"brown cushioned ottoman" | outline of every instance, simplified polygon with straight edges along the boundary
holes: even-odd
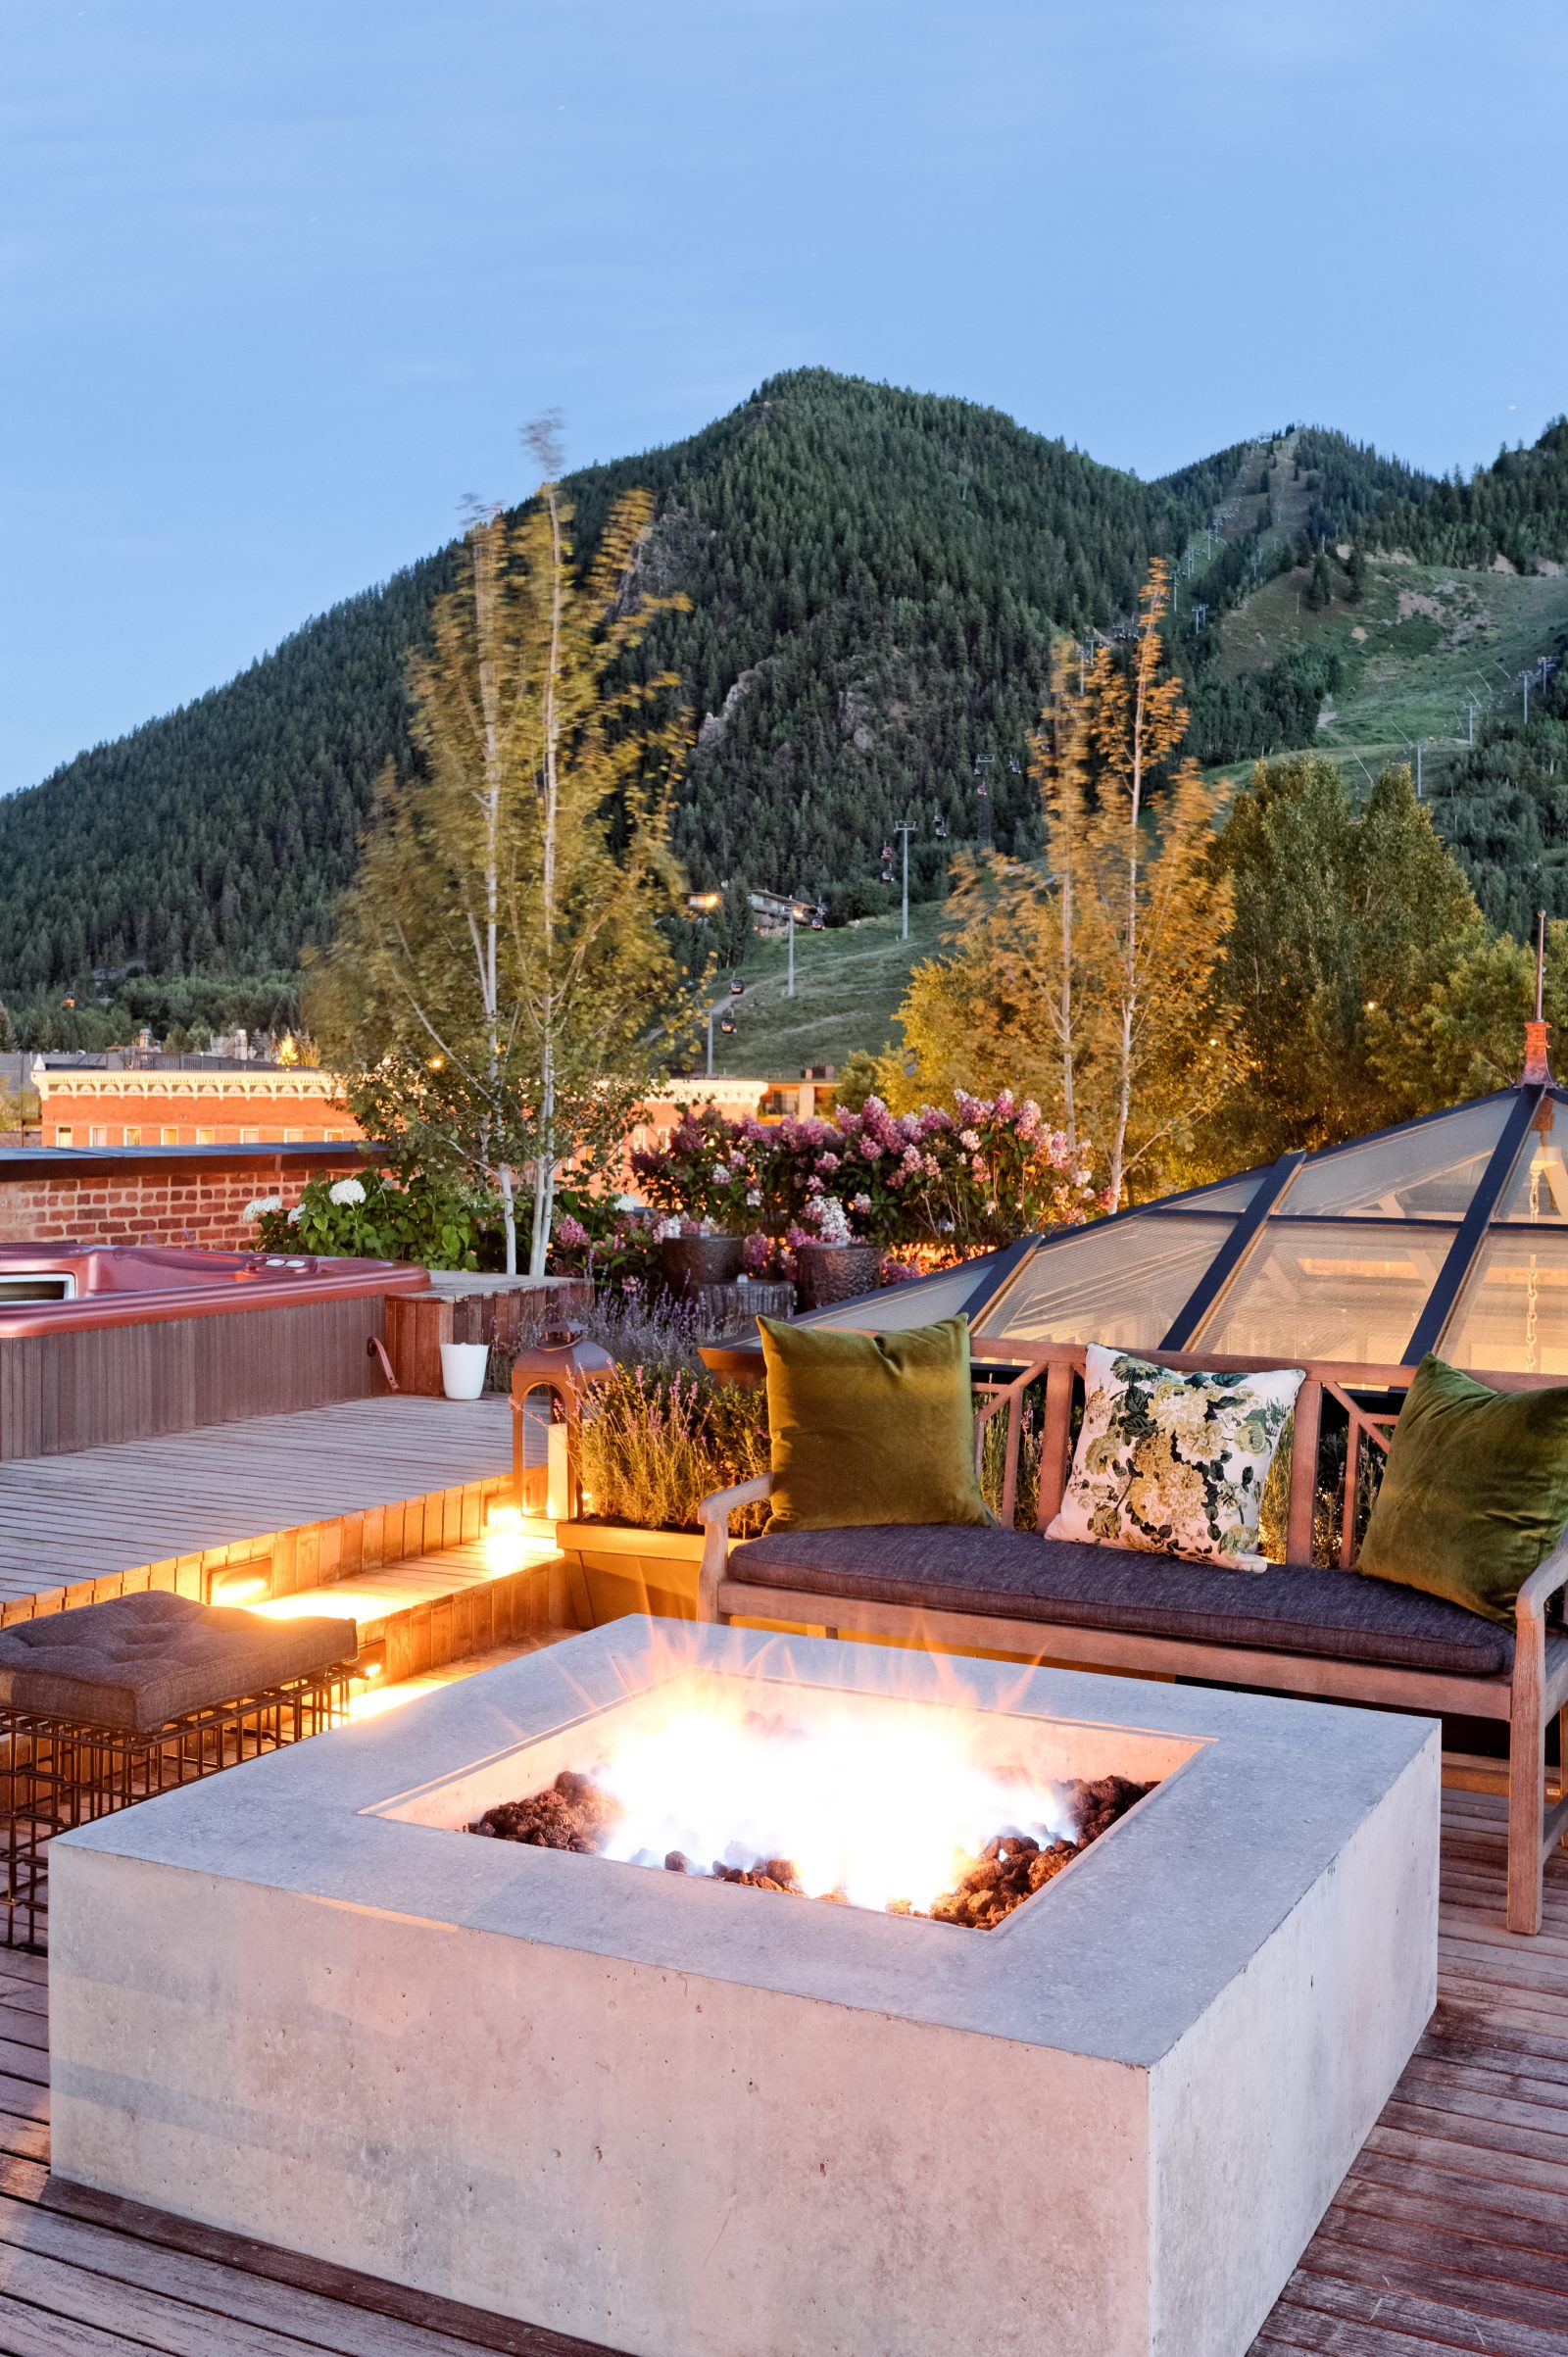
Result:
[[[235,1608],[211,1607],[168,1593],[142,1593],[13,1625],[0,1633],[0,1707],[141,1734],[154,1732],[172,1719],[282,1685],[353,1657],[359,1645],[353,1618],[271,1619]]]

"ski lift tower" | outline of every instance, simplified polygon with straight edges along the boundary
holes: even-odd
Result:
[[[713,1030],[715,1016],[720,1018],[720,1031],[730,1036],[737,1030],[731,1009],[733,997],[741,995],[744,986],[732,981],[729,993],[723,998],[708,1007],[706,1013],[706,1077],[711,1079],[714,1075]]]
[[[902,897],[901,939],[908,940],[908,859],[909,838],[916,824],[912,819],[894,823],[893,831],[902,837]]]

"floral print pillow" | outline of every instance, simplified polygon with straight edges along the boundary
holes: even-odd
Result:
[[[1166,1553],[1231,1570],[1266,1569],[1257,1537],[1264,1484],[1305,1373],[1298,1368],[1258,1373],[1178,1372],[1101,1345],[1088,1346],[1084,1418],[1061,1507],[1046,1536]]]

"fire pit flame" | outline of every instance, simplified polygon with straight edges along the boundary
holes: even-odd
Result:
[[[590,1851],[624,1862],[760,1884],[881,1911],[928,1916],[989,1927],[1037,1889],[1148,1789],[1113,1777],[1087,1788],[1049,1781],[1017,1762],[987,1757],[996,1725],[967,1710],[912,1703],[872,1716],[832,1694],[815,1694],[808,1715],[782,1701],[759,1707],[757,1689],[719,1676],[678,1682],[662,1707],[639,1724],[619,1727],[581,1771],[564,1771],[547,1791],[488,1810],[471,1830],[538,1845]]]

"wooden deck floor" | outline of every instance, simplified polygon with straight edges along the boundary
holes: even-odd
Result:
[[[511,1464],[510,1404],[498,1394],[469,1403],[398,1396],[208,1427],[184,1434],[0,1463],[0,1602],[114,1577],[142,1566],[204,1553],[498,1476]]]
[[[1559,1854],[1549,1870],[1545,1929],[1536,1941],[1513,1940],[1499,1928],[1504,1870],[1500,1801],[1457,1792],[1446,1800],[1441,2002],[1433,2024],[1253,2351],[1310,2351],[1337,2357],[1560,2357],[1568,2350],[1568,1860]],[[452,2306],[48,2181],[46,1965],[0,1951],[0,2349],[20,2357],[124,2357],[148,2349],[194,2357],[595,2357],[579,2342]]]

